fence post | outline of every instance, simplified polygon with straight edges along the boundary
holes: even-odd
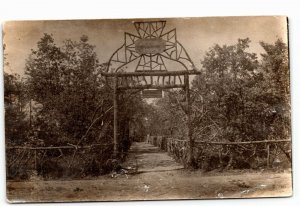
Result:
[[[35,148],[34,152],[35,150],[34,156],[34,160],[35,170],[37,173],[37,151]]]
[[[267,168],[270,168],[270,145],[271,144],[267,143]]]

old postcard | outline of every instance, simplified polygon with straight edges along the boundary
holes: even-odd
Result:
[[[266,16],[262,17],[223,17],[144,19],[80,20],[36,21],[11,21],[3,24],[5,125],[7,200],[13,203],[26,202],[118,201],[141,200],[244,198],[271,197],[286,197],[292,195],[292,170],[288,36],[287,16]]]

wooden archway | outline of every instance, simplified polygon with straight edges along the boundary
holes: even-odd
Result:
[[[163,89],[180,88],[184,89],[186,95],[188,134],[190,150],[190,161],[193,162],[193,149],[194,141],[192,135],[190,115],[190,100],[189,77],[191,75],[197,75],[201,74],[194,65],[186,50],[177,39],[175,28],[167,32],[163,32],[167,21],[149,21],[147,22],[134,22],[134,25],[137,31],[137,34],[132,34],[125,32],[124,37],[124,44],[114,52],[110,58],[105,72],[100,73],[106,77],[107,81],[113,81],[114,99],[114,156],[118,157],[118,148],[119,144],[118,133],[118,94],[120,90],[137,89]],[[179,63],[183,69],[173,71],[169,71],[165,60],[173,61]],[[127,71],[131,69],[132,71]]]

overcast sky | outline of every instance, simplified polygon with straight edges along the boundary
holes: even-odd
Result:
[[[6,22],[4,26],[4,42],[6,46],[7,59],[10,65],[9,67],[4,69],[9,73],[14,72],[18,73],[22,75],[24,72],[25,61],[32,49],[36,49],[36,44],[43,35],[43,33],[52,33],[56,43],[60,46],[65,39],[79,40],[80,36],[87,35],[90,43],[96,46],[96,52],[101,63],[108,61],[113,52],[123,44],[124,40],[124,32],[136,34],[133,23],[134,19],[129,20],[96,20],[52,21],[22,21]],[[186,49],[197,68],[201,68],[201,61],[206,51],[215,44],[228,45],[236,43],[238,38],[244,38],[249,37],[252,42],[250,46],[250,50],[259,54],[263,52],[259,44],[260,40],[269,43],[273,43],[276,39],[280,38],[287,43],[287,23],[285,17],[217,17],[215,18],[210,17],[206,18],[190,18],[168,19],[160,19],[167,20],[165,31],[166,32],[176,27],[177,39]]]

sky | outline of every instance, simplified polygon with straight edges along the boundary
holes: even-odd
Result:
[[[5,68],[6,72],[13,73],[24,74],[25,63],[32,49],[36,49],[36,45],[40,38],[46,33],[52,34],[57,45],[61,45],[65,39],[79,40],[82,35],[87,35],[89,38],[89,43],[96,46],[95,50],[99,59],[100,63],[107,62],[114,51],[120,47],[124,42],[124,32],[128,32],[133,34],[137,34],[132,21],[147,21],[147,19],[120,19],[118,20],[66,20],[44,21],[15,21],[5,22],[3,28],[4,36],[3,41],[6,45],[7,62],[9,62],[9,66]],[[167,20],[164,33],[176,27],[177,39],[185,48],[197,68],[201,70],[201,61],[206,53],[214,44],[227,45],[235,44],[239,38],[245,38],[249,37],[251,41],[249,51],[259,54],[264,52],[258,42],[263,41],[269,43],[274,43],[279,37],[285,42],[287,42],[287,22],[285,17],[281,16],[274,17],[270,16],[262,17],[223,17],[189,18],[167,18],[158,20]]]

